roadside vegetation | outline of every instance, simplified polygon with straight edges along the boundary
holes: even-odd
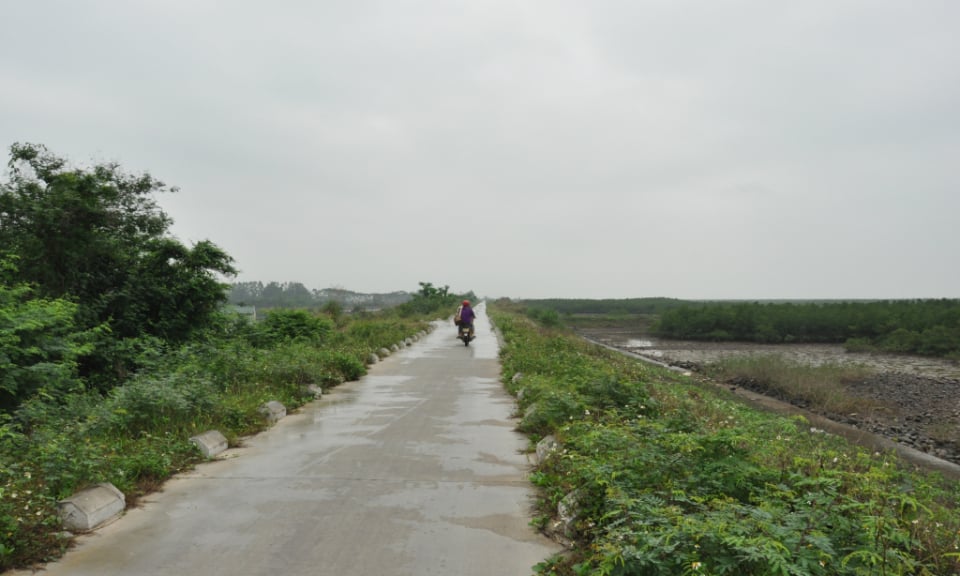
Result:
[[[227,278],[234,273],[232,258],[208,240],[188,248],[169,235],[170,218],[157,207],[153,195],[171,190],[148,175],[130,176],[113,164],[74,169],[38,145],[13,145],[7,181],[0,182],[0,518],[0,571],[56,559],[66,549],[72,536],[62,533],[56,502],[95,483],[110,482],[126,494],[128,507],[175,473],[193,466],[202,456],[189,437],[215,428],[233,444],[268,425],[259,408],[272,399],[292,410],[315,397],[311,385],[324,390],[364,375],[370,354],[427,328],[427,319],[452,311],[460,296],[426,282],[401,305],[381,312],[348,314],[333,301],[316,310],[273,309],[256,323],[227,311]]]
[[[131,376],[105,393],[87,386],[82,379],[74,378],[69,389],[50,395],[43,389],[0,417],[0,570],[58,558],[70,539],[61,535],[56,503],[79,490],[101,482],[110,482],[126,494],[128,506],[136,505],[137,498],[153,490],[174,473],[188,468],[203,459],[189,438],[212,428],[221,431],[234,446],[241,437],[257,432],[268,424],[258,407],[275,399],[292,411],[314,397],[309,384],[325,390],[366,373],[366,357],[375,350],[397,342],[424,328],[426,323],[393,314],[377,318],[349,320],[337,326],[330,317],[301,311],[277,310],[258,325],[225,316],[202,338],[178,346],[143,350],[150,358]]]
[[[536,567],[539,573],[570,575],[708,575],[960,574],[960,488],[936,475],[907,469],[893,454],[870,453],[835,436],[812,432],[807,421],[755,411],[725,392],[585,342],[562,328],[540,324],[504,300],[487,308],[505,341],[501,354],[505,384],[518,398],[521,428],[535,442],[552,435],[558,447],[539,464],[532,477],[541,494],[539,526],[559,531],[573,543],[570,551]],[[568,511],[571,521],[554,529],[559,507]]]
[[[654,333],[664,338],[721,341],[746,341],[766,343],[793,343],[806,342],[843,343],[850,351],[874,351],[960,358],[960,299],[930,299],[868,302],[790,303],[740,303],[732,304],[710,303],[691,305],[664,310],[653,327]]]

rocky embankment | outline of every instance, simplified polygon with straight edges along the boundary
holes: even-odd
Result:
[[[863,380],[846,384],[848,394],[864,399],[864,406],[869,408],[857,413],[837,414],[819,411],[808,404],[780,397],[776,398],[843,424],[850,425],[955,464],[960,464],[960,365],[947,360],[885,355],[847,354],[838,346],[816,345],[757,345],[741,343],[715,343],[667,341],[661,342],[623,332],[598,330],[583,334],[589,338],[649,358],[658,362],[696,372],[703,372],[702,367],[723,357],[748,354],[781,354],[791,359],[812,364],[846,362],[866,365],[874,372]],[[745,379],[737,379],[726,383],[762,394],[769,394],[765,387]]]
[[[858,415],[827,415],[912,447],[942,459],[960,464],[960,386],[960,380],[942,377],[934,378],[894,372],[878,373],[863,381],[848,384],[848,391],[855,396],[872,399],[892,406],[889,415],[884,413],[862,417]]]
[[[945,378],[932,378],[895,372],[875,373],[862,381],[848,383],[848,393],[870,401],[864,404],[882,408],[847,414],[838,414],[817,410],[805,402],[795,402],[783,397],[776,398],[819,414],[834,421],[854,426],[947,461],[960,464],[960,443],[957,438],[960,431],[960,380]],[[763,387],[742,377],[727,382],[759,393],[768,393]],[[700,367],[680,360],[676,365],[695,370]]]

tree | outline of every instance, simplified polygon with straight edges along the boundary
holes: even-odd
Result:
[[[229,295],[229,301],[234,304],[243,305],[254,305],[261,304],[260,300],[264,287],[263,282],[258,281],[254,282],[248,282],[232,283]]]
[[[145,242],[146,250],[136,262],[126,280],[111,312],[116,314],[115,329],[121,337],[135,337],[144,332],[170,342],[181,342],[189,339],[195,330],[204,327],[226,300],[225,287],[214,277],[214,272],[229,273],[233,269],[225,265],[231,259],[224,251],[209,241],[198,242],[192,249],[170,238],[157,238]]]
[[[226,301],[226,286],[217,280],[217,275],[235,275],[231,257],[208,240],[188,248],[168,234],[172,221],[158,206],[153,195],[170,190],[148,174],[134,176],[123,173],[117,164],[99,164],[89,169],[68,168],[66,161],[49,153],[43,145],[13,144],[9,164],[10,180],[0,184],[0,244],[18,259],[16,282],[33,285],[39,298],[68,299],[77,303],[77,324],[83,330],[106,324],[115,339],[149,337],[179,343],[210,324],[220,305]],[[103,368],[103,361],[91,363],[96,368]]]
[[[419,282],[420,289],[411,300],[399,306],[398,309],[401,315],[408,316],[419,314],[428,314],[447,309],[452,313],[459,299],[463,297],[473,297],[472,291],[466,295],[459,295],[450,293],[449,286],[437,287],[429,282]]]
[[[9,163],[11,182],[0,185],[0,244],[19,257],[18,267],[22,280],[35,283],[41,295],[51,297],[74,296],[87,303],[98,299],[122,283],[127,266],[138,258],[140,247],[145,240],[162,236],[171,224],[169,217],[158,208],[151,194],[165,190],[165,186],[148,175],[133,177],[121,173],[116,165],[99,165],[88,171],[67,169],[65,161],[52,155],[42,146],[13,144]]]

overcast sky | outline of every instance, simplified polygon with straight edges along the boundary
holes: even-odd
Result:
[[[363,292],[416,291],[420,280],[482,295],[515,297],[848,298],[960,297],[960,2],[953,0],[343,0],[8,0],[0,11],[0,140],[6,160],[12,142],[38,142],[77,165],[116,160],[130,173],[148,172],[180,191],[159,198],[182,242],[210,239],[236,258],[241,281],[298,281],[313,289],[336,286]]]

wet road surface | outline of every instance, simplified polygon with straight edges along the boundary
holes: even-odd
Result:
[[[529,527],[533,494],[527,478],[526,440],[512,429],[514,402],[498,382],[497,344],[481,305],[477,339],[467,348],[456,338],[453,323],[441,325],[423,340],[372,367],[367,377],[337,388],[215,462],[203,464],[190,473],[175,478],[119,520],[86,537],[59,562],[46,566],[47,576],[168,575],[334,575],[338,576],[405,575],[527,575],[534,565],[560,549]]]

